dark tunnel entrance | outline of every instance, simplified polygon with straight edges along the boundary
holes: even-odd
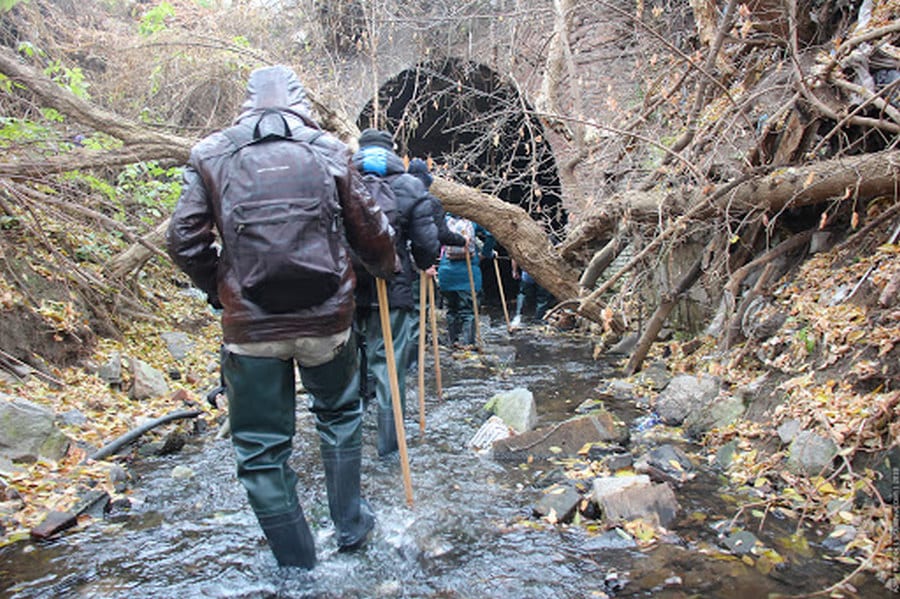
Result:
[[[434,174],[452,179],[521,206],[532,218],[541,223],[554,242],[562,238],[567,216],[562,204],[560,183],[555,159],[541,123],[534,115],[531,107],[515,87],[486,66],[460,59],[446,59],[422,64],[404,71],[379,88],[377,127],[393,132],[399,154],[411,158],[430,158]],[[500,297],[492,263],[484,261],[482,265],[484,285],[484,302],[499,307]],[[513,304],[518,283],[512,278],[510,262],[504,248],[498,247],[501,276],[507,300]],[[361,130],[374,125],[374,102],[370,101],[361,112],[357,124]]]

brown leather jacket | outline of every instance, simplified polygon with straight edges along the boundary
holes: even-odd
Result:
[[[211,304],[221,303],[224,341],[228,343],[244,343],[331,335],[350,328],[353,317],[355,276],[348,257],[339,290],[322,304],[290,313],[269,314],[243,296],[226,253],[218,253],[216,230],[221,230],[221,188],[234,146],[229,138],[217,131],[194,146],[184,177],[183,191],[173,213],[167,233],[167,249],[173,261],[190,276],[193,283],[208,295]],[[351,165],[349,148],[332,136],[325,133],[313,143],[333,175],[338,193],[347,244],[375,277],[391,278],[395,265],[393,232],[385,215],[367,193],[357,170]],[[278,107],[292,128],[318,127],[309,116],[303,88],[292,71],[285,67],[272,67],[253,72],[249,84],[245,111],[235,122],[261,113],[264,108]]]

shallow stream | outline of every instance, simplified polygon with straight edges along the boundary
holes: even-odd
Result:
[[[668,541],[643,550],[616,533],[592,534],[582,526],[552,525],[532,517],[532,508],[555,463],[500,463],[476,455],[465,446],[485,419],[479,408],[496,392],[523,386],[534,392],[541,427],[569,417],[583,400],[595,397],[598,381],[615,375],[615,364],[592,360],[590,340],[558,334],[546,336],[533,327],[509,335],[502,326],[484,327],[485,347],[515,348],[515,359],[505,366],[487,368],[477,356],[442,354],[444,402],[434,398],[430,358],[426,437],[418,435],[414,376],[409,377],[410,399],[406,420],[415,504],[407,508],[399,465],[381,464],[374,455],[374,414],[368,413],[364,435],[363,488],[377,512],[378,522],[371,542],[357,554],[337,554],[330,523],[312,419],[305,410],[300,413],[293,463],[301,477],[300,497],[317,539],[319,565],[312,573],[278,570],[235,476],[230,442],[206,435],[190,443],[177,455],[145,459],[132,467],[132,507],[44,544],[19,543],[0,552],[0,596],[19,599],[39,597],[156,598],[221,597],[311,597],[532,598],[633,597],[757,599],[773,593],[800,594],[818,590],[840,579],[847,570],[826,560],[783,552],[788,563],[765,574],[723,551],[715,550],[717,533],[712,523],[732,518],[737,509],[722,498],[715,472],[703,472],[675,492],[682,510]],[[630,401],[606,406],[627,424],[642,414]],[[860,588],[860,597],[888,597],[887,591],[875,582]],[[771,535],[792,533],[795,523],[771,520]],[[175,466],[187,466],[195,475],[185,480],[171,477]]]

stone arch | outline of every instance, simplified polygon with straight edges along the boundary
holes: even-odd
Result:
[[[376,125],[393,133],[401,156],[431,158],[434,173],[479,189],[522,207],[536,220],[541,222],[554,240],[562,239],[568,216],[563,206],[558,166],[543,124],[535,115],[529,102],[514,84],[486,65],[462,59],[444,58],[421,62],[404,70],[381,85],[378,96],[378,115],[375,119],[375,103],[370,99],[360,112],[357,122],[360,129]],[[504,291],[515,293],[515,283],[509,275],[509,261],[502,261]],[[485,276],[485,297],[492,301],[498,295],[494,276]]]

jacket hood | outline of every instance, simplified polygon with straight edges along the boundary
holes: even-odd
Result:
[[[294,72],[289,68],[283,65],[258,68],[252,72],[248,81],[245,100],[242,105],[242,112],[235,122],[239,122],[248,116],[262,112],[267,109],[276,108],[293,114],[301,119],[306,125],[318,128],[311,115],[311,108],[305,89]]]

